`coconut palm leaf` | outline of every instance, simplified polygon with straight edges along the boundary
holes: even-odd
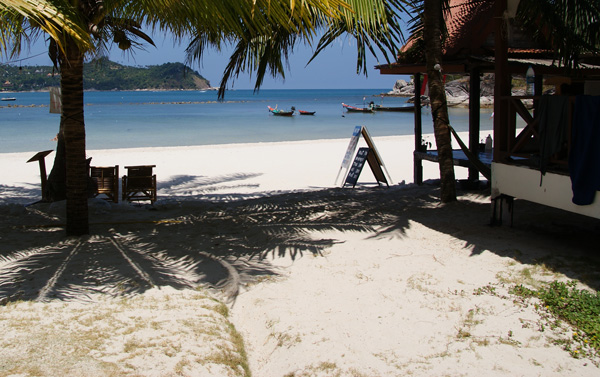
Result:
[[[71,35],[81,48],[88,49],[92,46],[87,32],[83,26],[81,20],[64,1],[28,0],[3,0],[0,4],[0,53],[3,51],[12,57],[17,56],[21,50],[21,42],[31,40],[26,37],[28,32],[33,32],[32,36],[37,36],[36,29],[41,30],[49,35],[51,39],[57,41],[59,48],[64,49],[64,40],[65,34]]]
[[[285,69],[288,65],[289,55],[292,52],[297,39],[297,35],[284,32],[275,32],[269,37],[258,37],[250,41],[242,40],[238,41],[226,67],[221,81],[218,94],[219,98],[223,98],[227,87],[227,83],[232,79],[237,77],[241,72],[254,71],[258,72],[254,90],[258,91],[261,86],[267,71],[274,77],[279,76],[285,78]]]
[[[412,0],[411,5],[411,18],[407,23],[409,35],[409,40],[414,41],[410,49],[403,52],[403,56],[410,60],[423,59],[425,48],[423,36],[424,32],[424,20],[425,16],[424,5],[424,0]],[[440,20],[440,25],[442,36],[442,44],[448,36],[448,31],[446,26],[445,19],[447,17],[450,10],[450,0],[442,0],[442,11],[438,16]],[[487,0],[471,0],[474,2],[489,1]]]
[[[291,31],[298,31],[298,26],[309,27],[313,12],[317,10],[328,17],[339,17],[340,10],[348,7],[343,0],[305,0],[300,2],[292,0],[280,0],[276,1],[268,0],[238,1],[230,0],[217,2],[210,0],[190,0],[172,1],[166,6],[161,2],[145,0],[143,10],[134,2],[127,2],[122,8],[124,13],[134,18],[139,17],[143,18],[147,24],[160,30],[167,30],[179,37],[189,37],[190,30],[194,30],[194,35],[226,33],[240,36],[254,37],[260,35],[274,23]]]
[[[274,15],[267,15],[266,22],[261,30],[249,27],[244,28],[240,35],[237,30],[225,36],[226,42],[236,45],[221,81],[219,94],[221,99],[229,82],[238,77],[241,72],[256,73],[255,90],[259,89],[266,75],[285,77],[285,68],[288,63],[288,57],[298,43],[311,43],[317,32],[325,31],[313,56],[308,63],[325,48],[341,36],[348,35],[354,38],[357,44],[357,72],[366,71],[367,67],[366,59],[367,51],[376,56],[376,51],[381,52],[388,61],[395,56],[398,49],[397,43],[403,39],[399,19],[399,13],[408,11],[403,0],[350,0],[347,7],[339,7],[335,18],[328,12],[324,12],[321,7],[308,5],[303,15],[293,16],[298,11],[291,7],[286,10],[282,9],[276,13],[288,11],[283,15],[290,21],[282,24],[268,19]],[[196,30],[194,39],[186,51],[189,62],[201,60],[207,46],[220,47],[219,43],[224,41],[214,36],[219,34],[203,26]]]
[[[412,8],[410,2],[397,0],[374,2],[367,4],[359,0],[349,2],[353,8],[359,9],[368,17],[355,17],[351,12],[345,12],[343,17],[327,24],[327,29],[321,38],[309,63],[323,50],[339,38],[344,35],[354,38],[357,44],[357,73],[366,72],[367,68],[367,50],[375,57],[376,50],[382,53],[387,62],[390,62],[390,54],[394,61],[399,48],[398,43],[402,42],[404,38],[399,17],[401,13],[408,14]]]
[[[576,68],[582,55],[588,53],[598,53],[600,49],[600,0],[521,0],[517,13],[517,18],[528,30],[532,30],[537,38],[548,41],[554,50],[556,59],[563,65],[569,68]]]

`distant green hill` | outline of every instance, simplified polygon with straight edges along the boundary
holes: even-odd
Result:
[[[105,59],[100,59],[84,64],[84,90],[137,90],[141,89],[162,90],[198,90],[210,88],[210,82],[195,71],[181,63],[168,63],[160,65],[143,67],[134,67],[122,65]],[[19,67],[8,65],[0,65],[0,80],[2,90],[9,91],[28,91],[47,90],[49,86],[60,86],[60,78],[56,70],[49,66],[25,66]]]

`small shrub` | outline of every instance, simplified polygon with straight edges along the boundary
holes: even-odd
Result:
[[[576,283],[572,281],[567,283],[555,281],[535,291],[522,286],[516,286],[511,289],[511,293],[517,295],[528,298],[535,297],[541,301],[542,305],[538,306],[538,310],[545,310],[557,319],[565,322],[577,329],[573,334],[571,340],[562,346],[575,357],[597,357],[600,353],[600,293],[576,289]]]

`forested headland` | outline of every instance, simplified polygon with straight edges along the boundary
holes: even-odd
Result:
[[[197,72],[181,63],[167,63],[160,65],[137,67],[121,65],[104,58],[89,62],[84,65],[84,90],[200,90],[210,88],[210,82]],[[51,66],[28,66],[0,65],[1,91],[44,91],[51,87],[60,87],[60,73]]]

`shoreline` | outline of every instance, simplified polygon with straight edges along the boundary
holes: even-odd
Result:
[[[92,158],[91,166],[120,166],[120,176],[125,174],[124,166],[145,165],[156,165],[155,171],[159,188],[158,193],[159,199],[173,195],[179,196],[184,189],[175,184],[185,176],[189,186],[202,181],[203,189],[198,191],[198,196],[203,192],[212,194],[216,192],[249,194],[301,190],[310,190],[339,187],[343,178],[339,176],[342,163],[351,138],[329,139],[274,142],[218,144],[211,145],[105,149],[87,149],[87,156]],[[390,185],[413,182],[413,161],[414,135],[371,137],[389,175]],[[0,153],[0,169],[6,172],[0,180],[0,185],[12,187],[39,187],[39,168],[37,163],[26,163],[36,152]],[[424,179],[439,179],[438,164],[424,162]],[[359,176],[359,183],[375,184],[375,178],[367,165]],[[55,153],[51,153],[45,159],[47,174],[52,169]],[[456,168],[456,179],[465,179],[468,174],[467,169]],[[357,149],[367,145],[361,136]],[[220,179],[230,182],[228,186],[218,184]],[[433,134],[424,136],[425,140],[433,139]]]

